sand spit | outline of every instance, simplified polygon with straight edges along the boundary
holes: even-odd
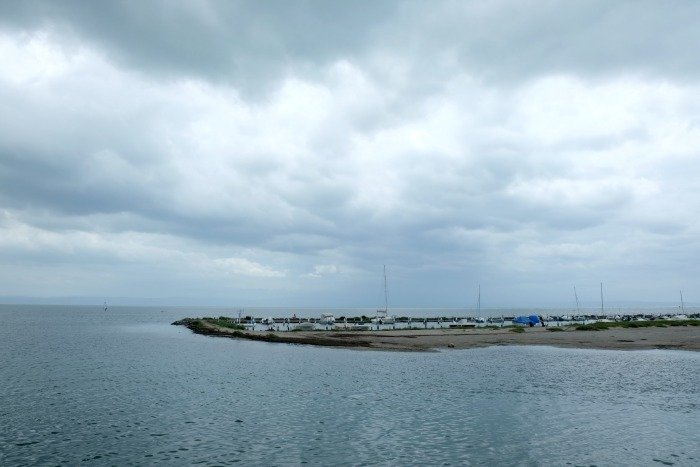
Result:
[[[614,328],[597,331],[578,331],[573,327],[547,328],[540,327],[524,328],[524,332],[511,332],[512,328],[492,329],[446,329],[367,331],[306,331],[278,332],[237,330],[215,325],[199,319],[188,318],[172,324],[185,326],[199,334],[281,343],[384,350],[413,351],[427,351],[450,348],[459,349],[482,347],[497,345],[539,345],[574,348],[629,350],[658,349],[700,350],[700,326],[690,326],[630,328]]]

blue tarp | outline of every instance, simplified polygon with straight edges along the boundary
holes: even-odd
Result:
[[[540,324],[540,321],[537,315],[532,315],[526,316],[522,315],[524,316],[519,316],[514,318],[512,321],[515,324],[531,325],[529,324],[535,325]]]

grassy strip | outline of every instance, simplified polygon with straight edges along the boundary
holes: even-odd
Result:
[[[207,317],[201,318],[203,322],[204,321],[217,326],[230,329],[239,330],[245,330],[244,326],[237,323],[233,318],[222,316],[218,318]]]
[[[630,321],[608,322],[598,322],[578,326],[574,329],[582,331],[593,331],[606,330],[612,328],[638,328],[657,327],[680,326],[700,326],[700,320],[693,319],[695,320],[664,320],[642,321]]]

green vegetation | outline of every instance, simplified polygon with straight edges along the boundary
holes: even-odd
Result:
[[[608,322],[598,322],[578,326],[574,329],[582,331],[593,331],[606,330],[612,328],[637,328],[656,327],[679,326],[696,326],[700,325],[700,320],[695,319],[691,320],[664,320],[642,321],[630,321]]]
[[[551,332],[561,332],[565,330],[559,327],[547,327],[547,330]]]
[[[222,316],[218,318],[205,317],[201,320],[220,327],[222,327],[237,330],[244,330],[245,328],[244,326],[239,324],[232,318]]]
[[[575,330],[586,331],[594,331],[605,330],[609,329],[611,324],[617,324],[615,323],[595,322],[597,323],[593,323],[582,325],[576,326]]]
[[[520,333],[524,333],[526,328],[517,326],[518,327],[513,327],[509,329],[511,331],[509,332]]]

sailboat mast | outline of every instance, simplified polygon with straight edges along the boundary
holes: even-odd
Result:
[[[683,298],[682,291],[680,291],[681,307],[682,313],[685,313],[684,303]]]
[[[385,301],[385,305],[384,310],[387,311],[388,311],[388,297],[387,284],[386,265],[384,265],[384,289]]]
[[[481,302],[481,298],[480,285],[479,283],[478,290],[478,301],[477,303],[478,313],[480,316]]]
[[[577,314],[580,314],[580,308],[579,299],[577,295],[576,287],[574,286],[575,299],[576,303]]]
[[[604,308],[603,291],[603,285],[601,281],[600,285],[601,303],[601,314],[605,315],[604,314]]]

